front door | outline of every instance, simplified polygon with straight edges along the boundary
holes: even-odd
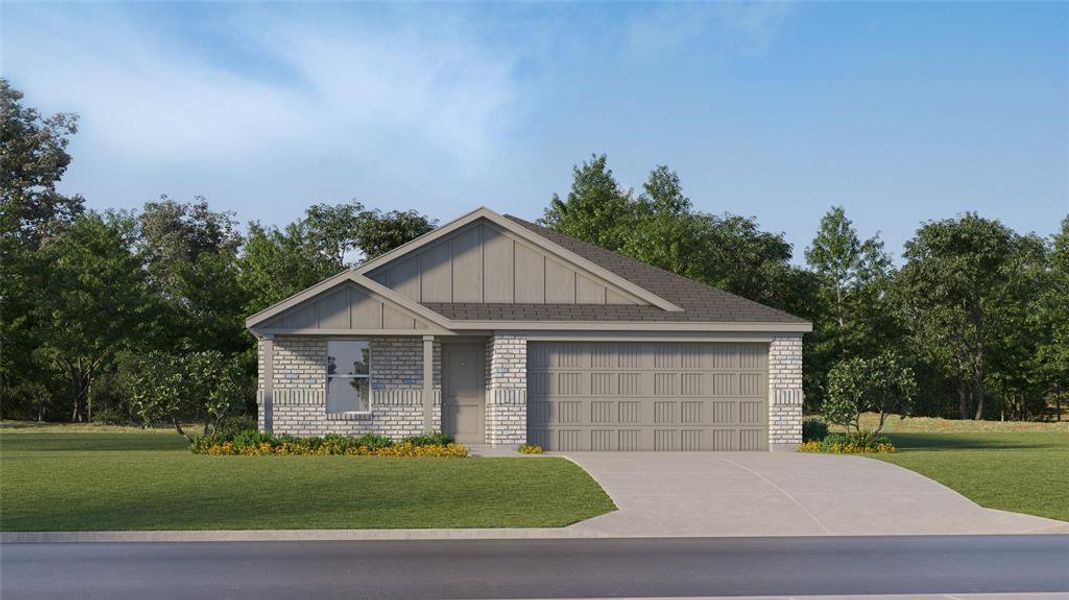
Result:
[[[485,442],[484,430],[485,380],[485,347],[480,344],[444,344],[442,348],[443,364],[442,423],[443,432],[454,437],[458,443],[481,444]]]

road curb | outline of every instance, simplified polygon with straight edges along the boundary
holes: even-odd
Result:
[[[72,532],[0,532],[0,543],[72,543],[125,542],[252,542],[275,541],[392,541],[415,540],[576,539],[609,537],[602,535],[562,528],[531,528],[527,529],[398,529],[376,530],[202,530],[180,531],[94,531]]]
[[[561,528],[494,529],[389,529],[367,530],[200,530],[178,531],[93,531],[71,532],[0,532],[0,544],[41,543],[204,542],[330,541],[525,540],[614,539],[710,538],[829,537],[903,537],[1021,535],[1069,535],[1069,523],[1051,528],[1013,533],[956,532],[940,534],[906,532],[889,534],[821,534],[773,536],[719,535],[699,535],[673,536],[600,532],[573,526]]]

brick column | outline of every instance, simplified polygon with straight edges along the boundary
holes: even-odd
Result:
[[[527,404],[526,399],[527,377],[527,344],[525,336],[509,335],[495,335],[488,340],[487,350],[489,357],[488,392],[486,418],[486,442],[492,445],[517,445],[527,442]]]
[[[434,336],[423,336],[422,371],[422,404],[423,430],[428,433],[434,431],[440,427],[435,427],[434,410],[435,403],[434,392]]]
[[[273,335],[265,335],[259,340],[258,351],[259,372],[258,377],[258,427],[261,432],[271,432],[273,428],[274,357],[274,340]]]
[[[769,447],[772,451],[796,449],[802,440],[802,410],[804,398],[802,384],[802,335],[791,335],[773,338],[769,348]]]

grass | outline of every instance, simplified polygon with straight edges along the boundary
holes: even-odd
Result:
[[[899,419],[895,417],[887,421],[884,431],[899,449],[896,453],[876,457],[927,476],[957,491],[984,507],[1025,513],[1069,522],[1069,423],[966,421],[926,418]],[[875,424],[875,415],[866,415],[865,425],[871,429]]]
[[[349,528],[442,528],[559,527],[614,510],[613,502],[587,473],[567,460],[556,458],[527,458],[417,459],[333,456],[315,457],[216,457],[191,454],[182,439],[173,432],[75,427],[13,427],[6,424],[0,428],[0,529],[7,531]]]

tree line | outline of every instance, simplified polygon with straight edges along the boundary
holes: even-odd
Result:
[[[755,219],[726,213],[719,215],[695,210],[676,173],[665,166],[654,167],[639,192],[619,185],[604,155],[596,155],[574,168],[572,188],[564,198],[554,195],[541,220],[552,228],[668,270],[811,320],[815,330],[804,338],[804,382],[807,410],[819,411],[828,389],[830,371],[849,360],[868,361],[873,370],[907,367],[917,381],[911,408],[916,414],[976,419],[1061,419],[1061,405],[1069,390],[1069,216],[1062,220],[1058,232],[1046,239],[1032,233],[1020,234],[996,220],[969,213],[954,218],[924,222],[906,244],[899,269],[877,236],[862,240],[842,207],[833,207],[822,216],[816,235],[804,251],[805,267],[792,265],[793,250],[782,235],[763,231]]]
[[[0,209],[3,259],[0,274],[0,416],[7,419],[125,422],[179,417],[146,401],[146,389],[180,389],[206,397],[180,417],[207,423],[232,410],[254,415],[255,340],[244,330],[245,317],[344,269],[354,261],[376,257],[434,228],[437,222],[415,211],[370,209],[355,201],[310,206],[300,219],[283,227],[248,222],[243,231],[234,213],[213,210],[203,197],[184,203],[163,196],[134,211],[86,209],[83,197],[58,193],[56,187],[71,161],[67,144],[78,128],[75,114],[40,115],[7,81],[0,80],[2,167]],[[793,249],[782,235],[762,230],[754,218],[697,211],[684,193],[678,175],[664,165],[654,169],[639,192],[621,187],[602,154],[574,167],[572,188],[564,198],[554,195],[541,220],[548,227],[813,321],[815,330],[805,338],[805,384],[808,409],[819,410],[831,369],[843,361],[892,355],[916,374],[916,413],[967,418],[1051,419],[1069,388],[1069,218],[1051,239],[1015,232],[998,222],[972,214],[922,224],[905,248],[902,267],[897,269],[878,237],[861,240],[842,208],[829,209],[805,254],[805,267],[792,265]],[[234,372],[245,378],[239,386],[228,377]],[[159,386],[164,377],[183,385]]]

